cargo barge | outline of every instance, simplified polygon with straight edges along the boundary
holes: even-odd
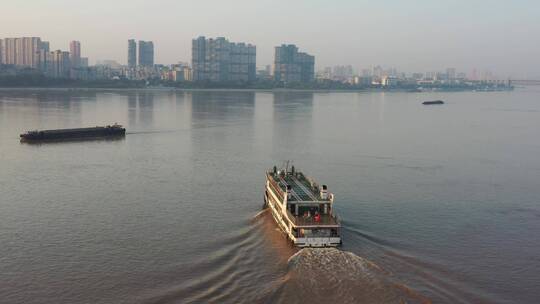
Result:
[[[275,166],[270,170],[266,172],[266,179],[264,201],[264,207],[269,208],[276,223],[294,245],[298,247],[335,247],[341,245],[341,225],[333,209],[334,195],[329,193],[326,185],[318,185],[314,180],[295,170],[293,165],[291,169],[287,168],[279,170]]]
[[[98,139],[99,138],[113,138],[124,137],[126,130],[121,125],[115,124],[114,125],[100,126],[85,128],[64,129],[46,130],[39,130],[29,131],[20,135],[21,142],[37,142],[50,141],[73,140]]]
[[[426,101],[421,104],[425,105],[440,105],[444,104],[444,101],[440,100],[436,100],[432,101]]]

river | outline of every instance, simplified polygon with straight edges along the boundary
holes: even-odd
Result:
[[[0,303],[401,303],[536,303],[540,297],[540,89],[532,87],[511,92],[355,93],[289,92],[125,90],[0,90]],[[335,194],[336,207],[343,224],[343,246],[339,249],[310,249],[299,251],[289,245],[268,214],[261,213],[266,169],[290,159],[296,167],[325,185]],[[28,130],[103,125],[117,122],[127,127],[126,139],[53,143],[34,145],[20,143],[17,135]],[[445,105],[423,106],[421,101],[443,99]]]

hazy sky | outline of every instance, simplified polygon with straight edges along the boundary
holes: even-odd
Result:
[[[481,70],[488,69],[501,76],[526,77],[540,77],[540,1],[534,0],[451,0],[400,0],[330,0],[155,0],[151,1],[135,0],[1,0],[0,38],[22,36],[39,36],[51,42],[51,49],[68,49],[69,40],[81,40],[83,56],[89,56],[91,61],[113,59],[123,63],[127,62],[127,39],[153,40],[155,45],[156,63],[172,63],[191,60],[191,39],[202,34],[208,37],[223,36],[233,41],[254,43],[257,47],[257,65],[263,66],[273,61],[273,47],[282,43],[296,43],[300,49],[316,56],[316,67],[349,64],[358,69],[380,64],[386,67],[395,67],[403,71],[432,71],[452,67],[468,72],[474,68]]]

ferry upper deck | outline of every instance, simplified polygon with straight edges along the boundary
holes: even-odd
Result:
[[[295,172],[293,168],[293,171],[289,172],[282,171],[278,172],[268,172],[267,175],[273,182],[274,186],[282,195],[286,194],[288,189],[292,195],[288,199],[288,201],[317,202],[321,201],[324,202],[329,202],[331,199],[331,195],[327,196],[321,196],[321,189],[318,184],[306,177],[300,172]],[[322,185],[322,190],[326,191],[326,186]]]

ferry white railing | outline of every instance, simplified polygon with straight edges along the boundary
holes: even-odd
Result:
[[[331,225],[339,225],[339,222],[337,216],[329,214],[324,214],[320,215],[321,217],[319,221],[315,221],[315,220],[314,216],[307,217],[297,216],[293,215],[290,211],[291,210],[287,210],[287,213],[289,221],[296,226],[315,226],[322,225],[320,226]]]

